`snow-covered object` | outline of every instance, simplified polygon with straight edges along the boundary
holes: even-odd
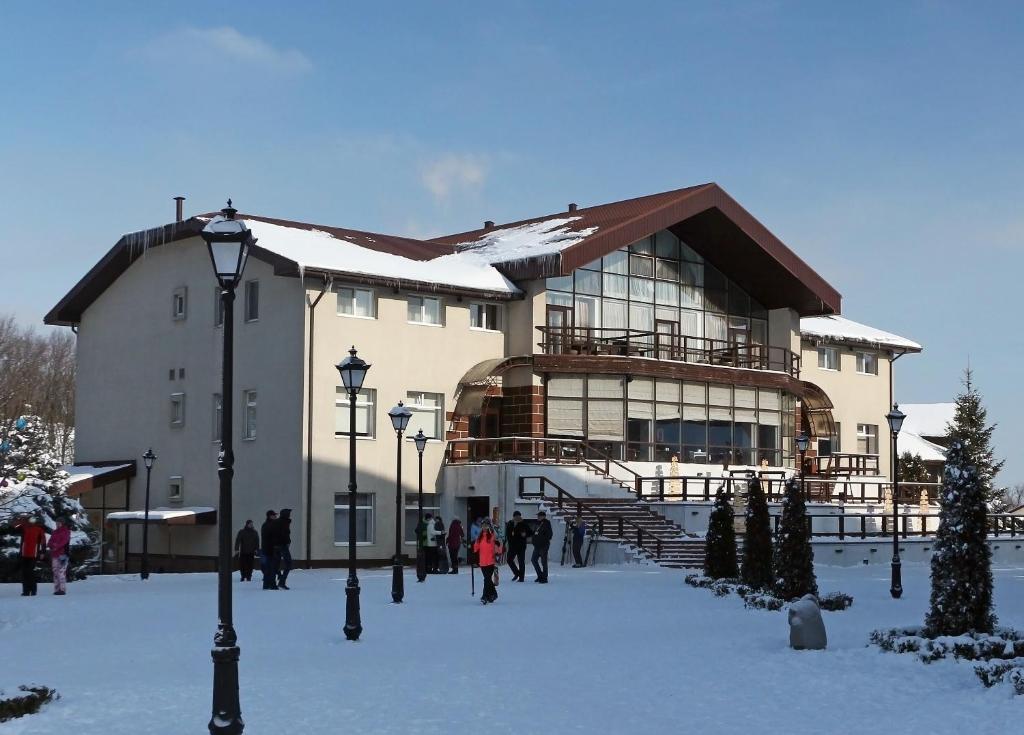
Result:
[[[211,507],[187,507],[171,508],[162,507],[149,509],[149,523],[167,523],[173,525],[195,523],[197,516],[216,511]],[[144,522],[146,515],[144,510],[135,510],[133,511],[118,511],[107,514],[107,521],[114,522]]]
[[[296,263],[300,270],[316,269],[477,289],[518,295],[519,289],[506,278],[484,258],[473,252],[446,254],[431,260],[421,261],[364,247],[348,239],[336,237],[327,232],[280,225],[248,218],[245,222],[258,240],[257,246]]]
[[[898,451],[900,455],[907,453],[918,456],[925,461],[945,461],[945,449],[938,445],[923,438],[919,435],[904,428],[900,432],[897,438]]]
[[[788,611],[788,621],[790,628],[790,646],[796,650],[824,650],[827,646],[827,635],[817,598],[812,594],[806,594],[799,600],[791,604]]]
[[[521,225],[489,230],[475,240],[455,244],[460,253],[472,253],[489,264],[506,263],[556,254],[592,235],[598,230],[596,226],[573,231],[568,225],[581,218],[576,216],[542,220]]]
[[[20,537],[13,529],[14,522],[21,516],[35,517],[40,520],[48,536],[56,527],[56,518],[65,518],[71,532],[70,546],[71,554],[68,572],[69,580],[81,576],[79,570],[93,556],[96,534],[90,523],[86,512],[77,499],[72,498],[60,491],[54,492],[43,482],[35,477],[25,481],[0,488],[0,582],[20,579],[18,565]]]
[[[874,347],[885,347],[914,352],[919,352],[923,349],[921,345],[909,339],[862,324],[838,315],[826,315],[828,316],[807,317],[800,319],[801,336],[862,344]]]
[[[947,432],[947,426],[954,420],[956,403],[952,402],[909,404],[900,402],[900,409],[906,415],[901,430],[901,437],[903,432],[908,432],[923,437],[944,437]]]

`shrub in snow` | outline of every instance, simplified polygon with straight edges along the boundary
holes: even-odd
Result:
[[[940,520],[931,561],[931,588],[930,607],[924,624],[929,637],[964,634],[969,632],[992,633],[996,619],[992,611],[992,594],[991,551],[986,542],[987,530],[987,511],[983,484],[960,443],[955,441],[948,450],[940,499]]]
[[[717,491],[713,508],[710,516],[708,529],[705,540],[705,552],[704,571],[706,576],[713,579],[734,578],[739,576],[737,549],[732,506],[724,489]]]
[[[45,704],[60,698],[56,691],[47,687],[34,685],[30,686],[23,685],[18,688],[22,694],[8,697],[0,690],[0,722],[4,722],[37,712]]]
[[[827,594],[819,599],[819,607],[825,611],[840,611],[845,610],[852,606],[854,599],[851,595],[839,592]]]
[[[972,661],[1009,660],[1024,658],[1024,635],[1012,629],[997,629],[991,633],[974,632],[962,635],[930,637],[925,628],[913,627],[902,629],[876,630],[871,633],[870,640],[885,651],[900,653],[915,653],[925,664],[947,658]]]
[[[744,602],[744,607],[752,609],[762,609],[772,611],[777,611],[782,609],[785,604],[785,601],[768,593],[755,591],[747,591],[746,594],[739,594]]]
[[[757,590],[771,590],[774,584],[773,563],[773,549],[769,514],[766,497],[758,478],[754,477],[749,482],[747,504],[745,518],[745,534],[743,555],[740,575],[743,583]]]
[[[782,517],[777,542],[775,561],[775,594],[786,600],[794,600],[809,594],[817,595],[818,590],[815,576],[806,509],[803,494],[796,478],[789,478],[786,483],[784,498],[782,504]]]
[[[1015,694],[1024,696],[1024,658],[1013,662],[989,663],[976,666],[974,670],[976,675],[985,687],[989,688],[1005,682],[1010,685]]]
[[[97,534],[92,528],[85,511],[77,500],[67,496],[68,474],[61,469],[60,461],[47,449],[45,433],[41,420],[33,416],[19,418],[4,443],[2,475],[0,482],[0,581],[11,582],[20,580],[19,558],[20,536],[15,533],[13,525],[20,515],[36,516],[50,534],[56,526],[56,518],[64,516],[71,532],[70,558],[68,572],[68,579],[81,578],[83,566],[94,556]],[[51,570],[44,564],[41,568],[43,579],[48,578]]]

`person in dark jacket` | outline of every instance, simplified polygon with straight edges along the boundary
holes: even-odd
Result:
[[[236,534],[234,549],[239,561],[240,576],[242,581],[251,581],[254,565],[254,557],[260,547],[260,540],[259,535],[255,529],[252,520],[246,520],[244,527]]]
[[[521,512],[515,510],[511,520],[506,523],[505,536],[508,553],[507,563],[513,574],[513,581],[520,582],[525,582],[525,562],[527,545],[534,532],[523,518]]]
[[[464,531],[460,520],[456,518],[451,521],[448,529],[447,538],[447,547],[450,563],[450,567],[449,574],[458,574],[459,551],[464,539]]]
[[[288,575],[292,567],[292,558],[290,552],[290,540],[291,508],[282,508],[277,524],[276,534],[278,569],[277,585],[281,589],[288,590],[289,588],[286,583]]]
[[[261,563],[261,569],[263,577],[263,590],[277,590],[277,544],[276,540],[277,532],[277,512],[269,509],[266,513],[266,521],[262,524],[260,533],[261,541],[260,545]]]
[[[570,525],[571,535],[572,553],[574,561],[573,568],[580,568],[584,566],[582,550],[587,530],[587,526],[580,514],[577,514]]]
[[[442,517],[438,514],[434,519],[435,542],[437,549],[435,558],[436,560],[436,565],[433,572],[439,574],[448,572],[448,557],[445,544],[446,530]]]
[[[537,513],[538,524],[534,532],[533,539],[534,550],[531,558],[537,577],[534,582],[543,583],[548,583],[548,553],[553,534],[553,530],[550,522],[546,516],[546,512],[542,510]]]

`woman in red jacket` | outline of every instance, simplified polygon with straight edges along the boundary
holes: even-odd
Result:
[[[35,566],[38,560],[42,558],[45,552],[46,535],[43,527],[39,525],[36,518],[29,518],[22,516],[13,526],[16,533],[21,536],[21,541],[19,553],[22,574],[23,596],[37,595],[37,584]]]
[[[485,521],[485,524],[477,540],[472,547],[477,556],[484,580],[484,587],[481,599],[483,604],[496,601],[498,595],[492,579],[496,564],[497,556],[501,553],[502,548],[493,531],[489,522]]]

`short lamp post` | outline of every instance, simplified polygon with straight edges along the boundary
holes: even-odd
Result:
[[[427,437],[420,428],[413,439],[418,455],[418,488],[417,499],[418,521],[416,537],[417,563],[417,582],[423,582],[427,579],[426,568],[425,550],[422,545],[422,541],[419,529],[424,522],[423,511],[423,455],[427,442]]]
[[[396,466],[396,511],[395,534],[395,553],[393,561],[392,595],[393,602],[397,604],[403,602],[404,592],[403,567],[401,549],[403,540],[402,531],[403,498],[402,479],[402,437],[412,417],[412,411],[406,407],[400,400],[388,413],[397,437]]]
[[[899,599],[903,591],[901,580],[901,562],[899,552],[899,515],[898,511],[899,489],[899,473],[897,449],[898,435],[906,415],[899,410],[898,404],[894,404],[892,410],[885,416],[891,432],[892,454],[893,487],[892,494],[893,516],[893,552],[891,568],[891,596],[895,599]]]
[[[151,472],[156,456],[150,447],[142,456],[146,470],[146,483],[144,513],[143,538],[143,551],[140,572],[140,577],[143,581],[149,578],[148,549],[148,534],[150,502],[150,486]]]
[[[244,724],[240,713],[238,662],[240,653],[232,616],[232,487],[234,458],[232,447],[233,425],[233,309],[236,288],[242,277],[249,251],[256,241],[244,221],[236,218],[237,211],[229,199],[226,207],[205,226],[201,234],[206,243],[219,287],[223,314],[223,336],[221,438],[221,449],[218,460],[219,493],[218,522],[218,625],[211,654],[214,665],[213,704],[209,730],[211,734],[236,735],[244,730]]]
[[[796,438],[796,442],[799,454],[800,472],[800,490],[805,502],[807,501],[805,481],[805,455],[809,447],[810,440],[806,432],[803,432]]]
[[[371,365],[357,356],[357,352],[354,346],[349,351],[349,356],[336,365],[349,398],[349,485],[348,552],[349,562],[348,577],[346,585],[346,613],[344,631],[346,638],[351,641],[357,641],[362,631],[359,600],[360,589],[356,569],[357,558],[356,545],[357,528],[356,517],[357,493],[356,466],[356,400]]]

